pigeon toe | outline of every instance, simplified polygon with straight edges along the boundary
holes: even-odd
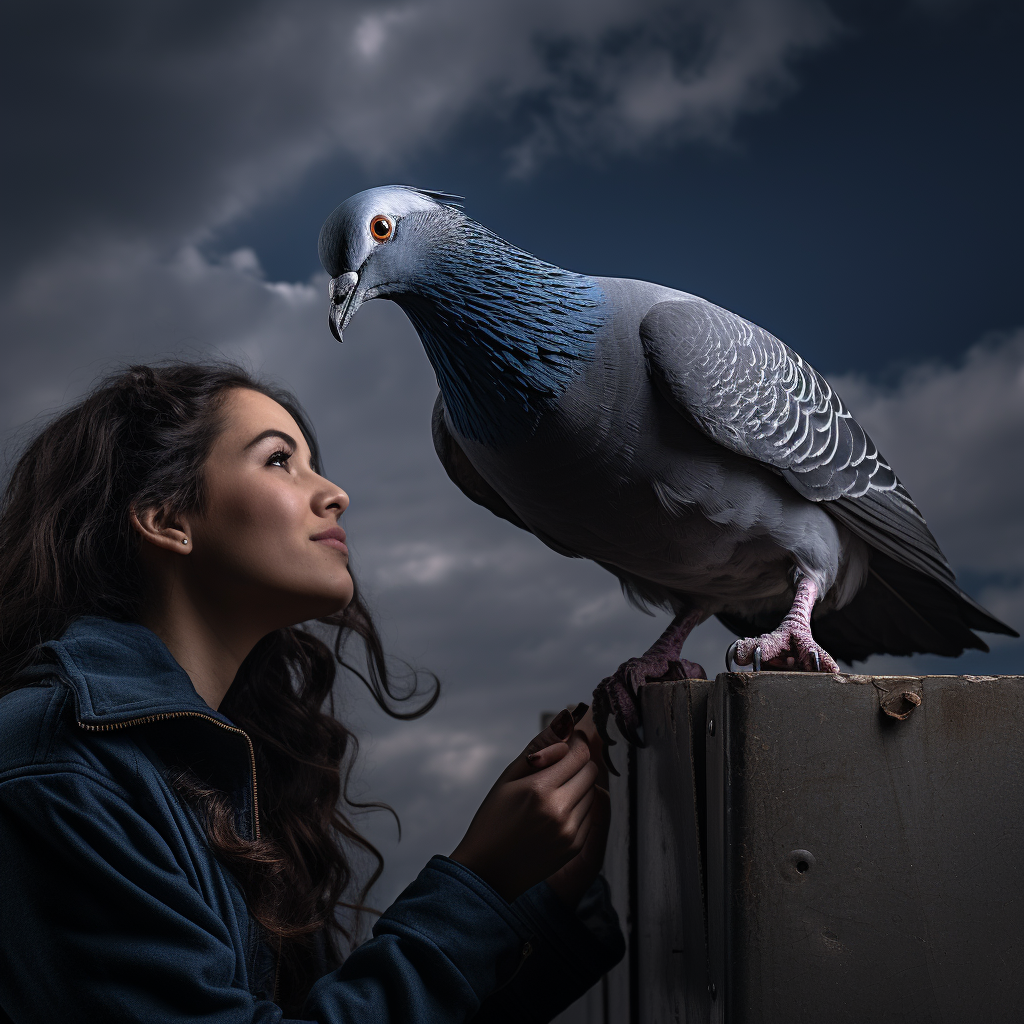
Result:
[[[639,707],[639,690],[648,682],[680,679],[707,678],[705,671],[699,664],[679,658],[679,653],[686,638],[703,617],[702,612],[690,611],[676,616],[662,635],[643,656],[627,660],[610,676],[604,679],[593,692],[593,712],[596,728],[605,746],[604,760],[610,771],[618,775],[609,758],[608,747],[616,743],[608,734],[607,722],[613,717],[620,732],[631,745],[644,746],[641,717]]]

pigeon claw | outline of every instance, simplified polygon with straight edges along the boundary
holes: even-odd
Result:
[[[742,639],[731,645],[726,658],[740,665],[752,665],[753,671],[761,671],[763,667],[778,670],[788,670],[839,673],[838,665],[830,655],[813,640],[809,629],[795,628],[789,623],[784,623],[776,630],[760,637]]]
[[[734,671],[736,666],[740,664],[745,664],[748,662],[740,662],[738,653],[739,649],[740,641],[736,640],[728,647],[725,657],[726,670],[730,673]],[[754,671],[761,671],[761,651],[759,646],[756,646],[753,651],[752,659],[753,661]]]
[[[640,667],[641,659],[634,658],[620,665],[613,675],[602,680],[593,693],[593,713],[595,725],[604,745],[604,762],[612,774],[619,774],[612,763],[608,748],[617,742],[608,733],[608,720],[613,717],[620,732],[630,744],[642,747],[644,743],[639,731],[640,721],[637,691],[629,677],[635,675]]]
[[[759,637],[742,639],[731,645],[727,653],[727,663],[733,659],[740,665],[752,664],[754,671],[760,671],[763,663],[773,669],[839,673],[839,668],[835,661],[813,638],[811,630],[811,616],[818,594],[817,584],[808,575],[795,571],[796,591],[791,609],[776,629]]]
[[[725,672],[735,672],[737,665],[748,665],[750,662],[750,658],[744,662],[740,662],[739,657],[739,641],[734,639],[725,652]],[[754,648],[754,672],[761,672],[761,648],[759,646]]]
[[[692,609],[677,614],[661,636],[642,657],[628,659],[610,676],[601,681],[593,694],[593,717],[597,731],[604,744],[604,761],[611,774],[619,774],[611,762],[608,748],[616,743],[609,735],[607,725],[610,718],[614,717],[619,730],[630,744],[640,747],[646,746],[639,709],[639,690],[646,682],[701,678],[707,679],[704,669],[700,665],[679,658],[682,645],[688,635],[704,618],[703,612]]]
[[[732,673],[736,662],[739,641],[737,640],[728,646],[725,656],[725,661],[726,671]]]
[[[617,743],[610,735],[606,726],[611,713],[609,698],[603,688],[605,680],[601,685],[594,691],[592,703],[593,717],[596,730],[602,742],[602,756],[604,763],[610,774],[617,776],[620,774],[615,767],[610,758],[609,748]]]
[[[604,679],[593,693],[593,715],[596,728],[604,744],[604,762],[612,774],[619,774],[611,762],[608,748],[617,742],[608,733],[608,721],[613,717],[621,734],[629,744],[642,748],[646,746],[643,724],[639,707],[639,689],[649,682],[707,678],[705,671],[699,664],[678,658],[667,661],[647,656],[633,658],[622,664],[613,675]]]

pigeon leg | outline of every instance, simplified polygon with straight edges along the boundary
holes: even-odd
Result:
[[[840,672],[838,666],[832,657],[813,640],[810,623],[811,613],[818,595],[817,586],[809,576],[799,574],[796,594],[792,607],[776,630],[756,638],[741,639],[732,645],[727,656],[727,668],[731,656],[740,665],[753,663],[758,671],[762,662],[773,668],[796,668],[808,671]]]
[[[649,681],[688,678],[707,678],[704,670],[700,665],[680,659],[681,646],[689,634],[704,618],[704,612],[691,610],[677,615],[661,636],[643,656],[631,659],[620,665],[613,675],[604,679],[594,691],[593,702],[593,716],[597,730],[605,745],[605,760],[611,772],[617,774],[609,759],[607,748],[616,742],[608,735],[607,724],[609,717],[614,716],[620,731],[630,743],[640,746],[644,745],[639,731],[641,727],[637,700],[640,687]]]

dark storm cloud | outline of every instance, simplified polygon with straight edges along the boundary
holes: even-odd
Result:
[[[794,84],[787,66],[793,57],[832,39],[837,26],[821,0],[640,0],[627,6],[614,0],[504,0],[484,5],[465,0],[382,4],[359,0],[303,0],[285,5],[266,3],[131,2],[104,0],[93,4],[55,3],[22,4],[6,18],[2,66],[8,153],[5,163],[4,259],[10,268],[65,238],[86,238],[98,231],[151,240],[195,238],[297,179],[316,161],[339,153],[364,166],[387,168],[414,150],[438,146],[469,113],[508,117],[523,111],[530,126],[516,144],[514,162],[522,170],[547,154],[568,149],[627,150],[684,136],[722,139],[739,113],[769,107]]]

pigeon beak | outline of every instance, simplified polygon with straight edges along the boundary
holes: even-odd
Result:
[[[329,314],[329,324],[334,337],[341,343],[344,328],[348,325],[362,301],[358,291],[359,275],[354,272],[347,272],[331,280],[329,288],[331,303]]]

